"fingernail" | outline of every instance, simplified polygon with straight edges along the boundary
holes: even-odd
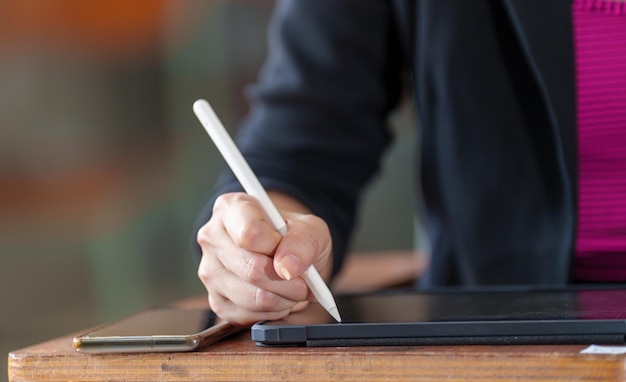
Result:
[[[298,270],[301,264],[299,259],[295,256],[290,253],[282,258],[278,264],[279,271],[280,271],[285,279],[290,280],[293,278],[293,273]]]

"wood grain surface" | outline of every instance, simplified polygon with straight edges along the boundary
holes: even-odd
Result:
[[[251,341],[249,332],[245,331],[197,352],[185,353],[165,353],[88,355],[76,353],[72,347],[73,334],[9,353],[9,381],[209,381],[213,380],[228,381],[296,380],[307,381],[397,381],[412,380],[433,381],[437,380],[458,381],[626,381],[625,375],[626,355],[585,355],[579,353],[586,346],[435,346],[389,347],[315,348],[280,348],[258,347]]]

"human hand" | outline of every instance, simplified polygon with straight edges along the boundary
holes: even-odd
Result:
[[[198,275],[207,290],[210,306],[218,316],[236,325],[248,325],[257,321],[278,319],[287,315],[301,302],[314,299],[303,279],[298,277],[313,263],[324,278],[328,279],[332,266],[332,243],[328,227],[322,219],[311,214],[302,204],[283,194],[271,193],[270,196],[279,209],[287,224],[287,233],[283,238],[272,226],[256,199],[244,193],[230,193],[219,196],[215,203],[212,217],[198,232],[198,242],[202,250],[202,257],[198,270]]]

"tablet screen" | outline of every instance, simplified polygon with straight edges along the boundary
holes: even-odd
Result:
[[[344,323],[416,322],[475,321],[531,320],[626,319],[626,289],[603,289],[599,290],[510,291],[440,292],[421,293],[410,291],[378,293],[374,294],[336,296],[336,302]],[[333,323],[333,320],[316,304],[312,304],[305,310],[291,315],[282,321],[291,324]]]

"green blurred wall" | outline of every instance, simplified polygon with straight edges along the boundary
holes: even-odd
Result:
[[[273,2],[182,0],[186,12],[163,16],[160,45],[156,51],[128,61],[105,59],[62,47],[41,46],[33,43],[0,45],[0,194],[4,198],[0,212],[0,349],[2,353],[120,317],[150,305],[161,304],[204,292],[195,274],[197,264],[190,253],[191,231],[195,215],[211,186],[221,160],[190,109],[195,98],[206,98],[212,103],[226,126],[234,130],[247,111],[241,88],[254,81],[266,50],[265,29]],[[355,250],[413,247],[413,173],[415,132],[410,108],[404,107],[393,118],[399,137],[384,163],[386,173],[370,187],[355,241]]]

